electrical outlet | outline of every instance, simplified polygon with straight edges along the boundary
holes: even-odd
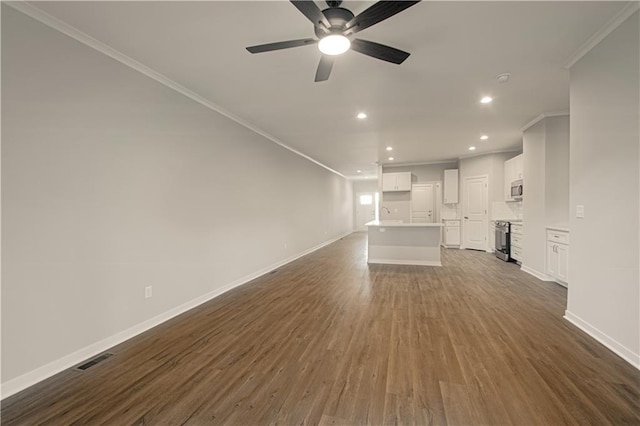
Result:
[[[584,218],[584,205],[577,205],[576,208],[576,218]]]
[[[284,243],[284,249],[287,249],[287,245],[288,247],[287,243]]]
[[[145,287],[145,298],[151,298],[152,296],[152,286],[149,286]]]

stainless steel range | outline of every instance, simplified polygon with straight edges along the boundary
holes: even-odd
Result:
[[[496,221],[495,228],[495,252],[496,256],[502,260],[506,261],[510,261],[510,223],[505,221]]]

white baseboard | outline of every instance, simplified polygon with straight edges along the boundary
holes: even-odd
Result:
[[[618,342],[584,320],[567,310],[565,312],[564,318],[599,342],[636,368],[640,370],[640,354],[635,353],[631,350]]]
[[[555,280],[554,279],[545,274],[538,271],[523,264],[522,264],[520,269],[524,272],[525,272],[543,281],[551,282]]]
[[[245,276],[158,315],[90,345],[8,381],[0,385],[0,398],[3,399],[15,394],[62,371],[72,367],[88,359],[144,332],[172,318],[198,306],[230,290],[257,278],[315,251],[351,234],[353,232],[348,232],[335,238],[322,243],[316,246]]]
[[[442,266],[441,261],[413,260],[408,260],[386,259],[368,259],[367,263],[372,264],[383,264],[406,265],[431,266]]]

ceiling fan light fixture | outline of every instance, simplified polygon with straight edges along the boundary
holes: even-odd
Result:
[[[318,45],[319,50],[324,54],[333,56],[341,54],[349,50],[351,44],[349,39],[343,35],[337,34],[334,34],[323,37],[319,42]]]

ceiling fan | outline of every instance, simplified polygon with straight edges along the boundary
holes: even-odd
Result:
[[[292,40],[252,46],[245,48],[251,53],[259,53],[309,45],[318,44],[319,50],[323,53],[318,66],[315,77],[315,82],[328,80],[333,66],[335,56],[345,52],[349,49],[378,59],[397,64],[401,64],[410,54],[395,48],[373,42],[352,37],[353,35],[390,17],[412,6],[420,1],[378,1],[361,13],[356,16],[350,11],[340,6],[343,1],[326,1],[329,8],[322,10],[312,1],[306,0],[298,1],[290,0],[292,4],[313,23],[315,33],[318,39],[311,38]]]

